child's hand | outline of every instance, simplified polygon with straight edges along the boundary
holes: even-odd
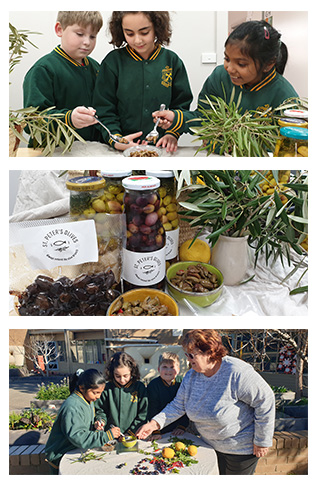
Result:
[[[162,435],[160,434],[154,434],[150,435],[147,439],[149,441],[157,441],[161,439],[162,439]]]
[[[121,431],[119,427],[115,427],[115,426],[110,429],[112,433],[114,438],[118,438],[121,434]]]
[[[172,431],[172,435],[175,436],[183,436],[185,434],[185,430],[184,430],[180,428],[176,428]]]
[[[174,112],[169,110],[165,110],[163,111],[156,111],[152,113],[154,123],[156,123],[157,119],[160,118],[160,120],[158,126],[164,129],[165,130],[169,129],[174,119]]]
[[[130,147],[133,147],[140,144],[140,140],[136,141],[133,139],[136,139],[142,135],[144,133],[141,131],[136,133],[124,136],[124,138],[129,142],[126,144],[124,144],[116,142],[114,146],[117,150],[123,151]]]
[[[73,109],[71,116],[71,121],[75,128],[79,129],[93,125],[97,123],[97,121],[94,117],[96,110],[92,108],[87,108],[83,106],[80,106]]]
[[[176,138],[173,136],[169,134],[166,134],[157,142],[156,147],[159,147],[166,148],[167,153],[168,152],[174,152],[176,151],[178,146],[178,142]]]
[[[103,431],[104,429],[105,424],[102,420],[98,420],[96,421],[95,421],[94,425],[95,429],[99,431]]]

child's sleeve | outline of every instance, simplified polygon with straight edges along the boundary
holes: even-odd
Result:
[[[148,385],[147,387],[148,405],[147,420],[149,421],[153,417],[160,411],[159,406],[159,392],[156,387],[154,381],[151,381]]]
[[[141,426],[147,422],[148,403],[147,390],[143,383],[139,383],[138,388],[138,409],[137,414],[135,418],[128,429],[128,432],[134,434],[140,427]]]
[[[25,77],[23,85],[23,103],[25,108],[31,106],[35,108],[39,107],[39,110],[44,110],[53,107],[55,107],[56,103],[54,96],[54,89],[53,74],[45,66],[33,66],[28,72]],[[64,114],[65,116],[62,121],[73,128],[74,128],[71,122],[71,115],[72,111],[68,108],[58,108],[60,109],[53,108],[47,112],[53,114]]]
[[[107,424],[107,398],[106,391],[105,391],[101,394],[100,398],[96,400],[94,404],[95,410],[95,420],[102,421],[106,424]]]
[[[110,430],[106,432],[103,431],[93,430],[86,426],[87,421],[83,412],[79,409],[69,408],[62,413],[61,424],[61,429],[63,433],[69,440],[75,448],[81,448],[86,449],[101,446],[114,438]]]
[[[178,127],[181,133],[189,133],[194,134],[190,127],[197,127],[201,125],[201,120],[193,120],[201,118],[201,114],[198,109],[204,104],[203,101],[206,100],[206,96],[214,95],[223,97],[223,92],[219,88],[220,70],[216,68],[206,80],[203,85],[198,97],[197,105],[197,109],[192,111],[188,109],[173,109],[175,116],[172,124],[169,130],[175,130],[175,127]]]
[[[189,110],[191,104],[193,99],[193,95],[191,90],[189,81],[186,69],[183,62],[178,58],[177,58],[175,71],[172,86],[172,97],[170,105],[170,110],[173,110],[178,115],[171,126],[171,127],[164,133],[174,135],[177,139],[183,131],[183,116],[181,116],[182,113]]]
[[[112,70],[108,62],[105,59],[101,64],[95,87],[93,99],[93,105],[101,122],[106,125],[112,134],[122,137],[120,119],[117,113],[117,80],[117,76],[114,70]],[[110,139],[106,130],[99,125],[98,128],[102,134],[103,140],[113,147],[114,145],[114,141]]]

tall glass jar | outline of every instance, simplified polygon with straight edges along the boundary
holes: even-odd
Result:
[[[73,221],[92,219],[94,221],[96,230],[99,256],[98,262],[94,262],[88,263],[83,266],[83,272],[94,273],[102,271],[111,267],[115,275],[116,282],[120,284],[121,274],[121,261],[123,234],[124,229],[123,224],[124,215],[120,214],[111,215],[107,212],[107,208],[105,200],[105,188],[106,182],[103,177],[89,176],[80,176],[67,181],[66,185],[70,192],[70,216]]]
[[[122,179],[131,175],[132,171],[130,170],[118,170],[116,169],[111,171],[101,170],[101,174],[104,179],[106,183],[104,191],[104,200],[106,207],[106,212],[112,214],[118,214],[122,213],[124,208],[123,201],[124,193],[124,189],[122,185]]]
[[[274,153],[274,157],[308,157],[308,128],[288,127],[280,127],[280,137],[277,142]]]
[[[147,170],[146,174],[150,176],[157,177],[160,181],[160,187],[158,191],[160,196],[160,206],[158,213],[166,233],[166,257],[167,267],[177,261],[178,254],[179,234],[178,205],[176,197],[176,182],[173,171],[169,170]]]
[[[144,287],[152,287],[160,289],[164,289],[165,285],[166,254],[165,247],[166,238],[165,231],[158,214],[160,206],[160,197],[157,190],[161,184],[158,178],[147,176],[131,176],[123,180],[122,183],[125,190],[124,201],[124,208],[126,219],[126,226],[127,230],[126,241],[123,251],[123,283],[125,291],[133,288]]]

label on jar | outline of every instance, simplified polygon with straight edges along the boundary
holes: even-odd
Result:
[[[179,234],[179,227],[173,230],[167,231],[166,232],[166,244],[165,248],[166,252],[166,260],[170,260],[174,258],[178,255]]]
[[[123,279],[134,285],[145,287],[151,286],[160,282],[164,279],[166,270],[165,263],[165,246],[161,249],[153,252],[146,253],[142,252],[143,253],[134,252],[123,248]]]

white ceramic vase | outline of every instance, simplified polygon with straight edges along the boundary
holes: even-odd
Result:
[[[221,235],[212,250],[211,259],[211,264],[221,271],[223,275],[225,285],[235,285],[242,281],[246,273],[248,266],[248,243],[247,245],[248,236],[242,237],[230,237]]]

